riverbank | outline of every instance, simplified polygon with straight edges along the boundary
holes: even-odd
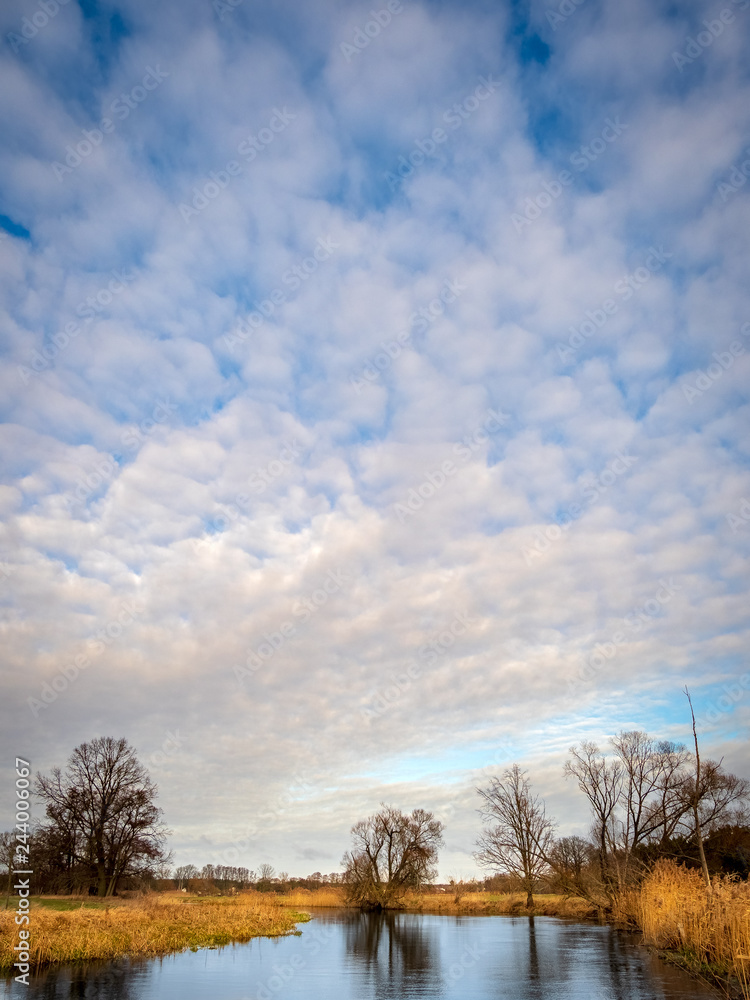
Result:
[[[538,894],[534,896],[535,903],[532,910],[527,910],[525,904],[526,897],[524,893],[502,893],[475,892],[443,894],[428,891],[423,893],[409,893],[402,899],[400,908],[407,912],[414,912],[453,915],[523,915],[550,916],[580,920],[596,919],[597,913],[596,907],[582,899],[550,894]],[[302,907],[347,907],[344,890],[336,887],[328,887],[315,890],[294,890],[280,897],[290,905]]]
[[[626,904],[643,936],[644,944],[653,948],[665,959],[732,995],[750,1000],[750,884],[729,877],[713,879],[710,891],[706,888],[699,871],[678,866],[671,862],[663,861],[657,863],[639,890]]]
[[[256,937],[274,937],[291,933],[296,924],[309,919],[308,915],[291,910],[279,897],[245,892],[238,897],[182,898],[176,894],[152,895],[136,900],[91,900],[55,899],[34,899],[30,911],[29,963],[33,967],[70,962],[114,959],[126,955],[132,957],[155,957],[188,949],[219,947],[234,942],[244,942]],[[18,929],[14,921],[14,910],[0,911],[0,969],[9,973],[16,959],[12,950],[18,939]]]
[[[727,995],[750,1000],[750,884],[727,877],[716,877],[709,892],[699,871],[679,866],[672,861],[659,861],[639,888],[621,896],[610,916],[611,923],[642,932],[644,944],[668,961],[691,973],[695,978],[719,988]],[[525,909],[525,894],[477,892],[462,894],[428,892],[408,895],[403,900],[404,911],[454,915],[550,916],[581,921],[599,920],[600,912],[596,906],[581,898],[535,893],[533,910]],[[296,890],[282,897],[289,903],[299,907],[345,906],[344,890],[337,887],[327,887],[316,891]]]
[[[32,967],[67,962],[116,959],[122,956],[154,957],[184,950],[217,947],[261,936],[274,937],[292,932],[296,923],[310,919],[304,910],[325,907],[346,908],[343,886],[329,886],[316,890],[297,889],[283,894],[246,892],[234,897],[186,896],[176,892],[157,893],[136,900],[63,898],[31,899],[29,953]],[[640,888],[620,898],[612,921],[642,931],[643,943],[668,960],[731,995],[750,1000],[750,884],[727,878],[715,879],[709,893],[698,872],[680,867],[671,862],[659,862]],[[409,894],[403,901],[406,912],[459,916],[463,915],[548,916],[584,922],[600,918],[596,907],[584,899],[537,893],[533,910],[527,910],[523,893],[460,892],[429,892]],[[13,946],[18,940],[14,909],[0,911],[0,970],[10,972],[14,961]]]

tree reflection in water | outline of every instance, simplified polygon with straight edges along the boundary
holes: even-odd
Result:
[[[34,983],[35,991],[34,996],[42,1000],[138,1000],[137,978],[134,974],[135,966],[143,966],[143,962],[138,963],[124,959],[106,963],[87,963],[60,969],[52,968],[37,974]]]
[[[356,963],[365,965],[377,989],[377,997],[403,996],[405,988],[416,980],[423,984],[431,984],[440,979],[440,962],[434,948],[434,939],[421,920],[413,920],[413,915],[389,911],[361,913],[346,926],[347,953]]]
[[[542,995],[540,979],[539,959],[537,950],[536,931],[534,916],[529,916],[529,957],[528,974],[529,990],[528,994],[530,998],[536,998]]]
[[[396,912],[364,913],[348,910],[322,913],[298,935],[248,943],[217,950],[188,951],[161,959],[71,966],[37,973],[28,988],[0,980],[1,1000],[240,1000],[349,1000],[636,1000],[715,1000],[714,994],[690,980],[681,970],[661,965],[656,958],[633,945],[638,940],[611,927],[578,924],[542,917],[458,917]]]

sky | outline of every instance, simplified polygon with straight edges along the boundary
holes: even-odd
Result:
[[[690,686],[704,752],[750,778],[748,637],[750,286],[746,277],[750,226],[750,0],[511,0],[353,2],[349,0],[11,0],[0,7],[0,295],[2,736],[0,828],[11,827],[15,755],[45,774],[95,736],[126,737],[156,781],[176,863],[270,865],[293,874],[338,871],[352,825],[385,804],[432,810],[446,825],[440,877],[472,878],[480,821],[476,788],[518,761],[564,833],[587,833],[587,806],[562,772],[570,745],[633,729],[685,743],[692,737],[684,685]]]

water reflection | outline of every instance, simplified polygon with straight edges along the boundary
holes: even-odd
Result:
[[[400,997],[411,994],[410,989],[417,981],[423,988],[440,979],[440,965],[434,933],[420,920],[413,920],[414,915],[389,912],[359,913],[346,925],[345,937],[347,953],[351,961],[361,964],[370,979],[378,997]]]
[[[537,951],[535,918],[531,916],[528,921],[529,933],[528,968],[528,990],[526,994],[530,1000],[534,1000],[541,995],[541,991],[539,987],[540,976],[538,952]]]
[[[83,963],[66,967],[62,970],[48,969],[37,973],[34,977],[31,995],[40,1000],[139,1000],[139,995],[136,989],[136,966],[142,968],[146,963],[139,963],[123,958],[111,962]]]
[[[28,987],[0,978],[0,997],[9,1000],[207,1000],[331,1000],[462,1000],[716,1000],[716,995],[636,946],[633,939],[608,927],[576,924],[543,917],[463,917],[394,913],[364,914],[350,911],[323,911],[310,923],[301,926],[301,935],[270,940],[264,939],[220,949],[186,952],[156,960],[85,964],[38,973]]]

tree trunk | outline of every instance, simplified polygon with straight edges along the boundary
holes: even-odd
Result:
[[[696,772],[695,785],[692,804],[698,849],[704,880],[709,892],[711,889],[711,881],[704,850],[701,826],[699,817],[700,777],[701,769],[696,725],[692,702],[687,685],[684,690],[689,703],[691,714],[696,756]]]
[[[9,909],[9,901],[11,893],[13,875],[12,872],[12,858],[10,854],[8,857],[8,876],[6,897],[5,904],[5,909]]]
[[[527,909],[532,909],[534,905],[533,897],[533,893],[531,889],[527,889],[527,893],[526,906]]]
[[[694,818],[698,848],[704,880],[708,889],[711,890],[711,881],[704,849],[702,833],[697,805],[697,793],[694,799],[693,808]]]
[[[106,868],[104,862],[99,862],[97,865],[97,894],[99,897],[103,897],[107,895],[107,877]]]

